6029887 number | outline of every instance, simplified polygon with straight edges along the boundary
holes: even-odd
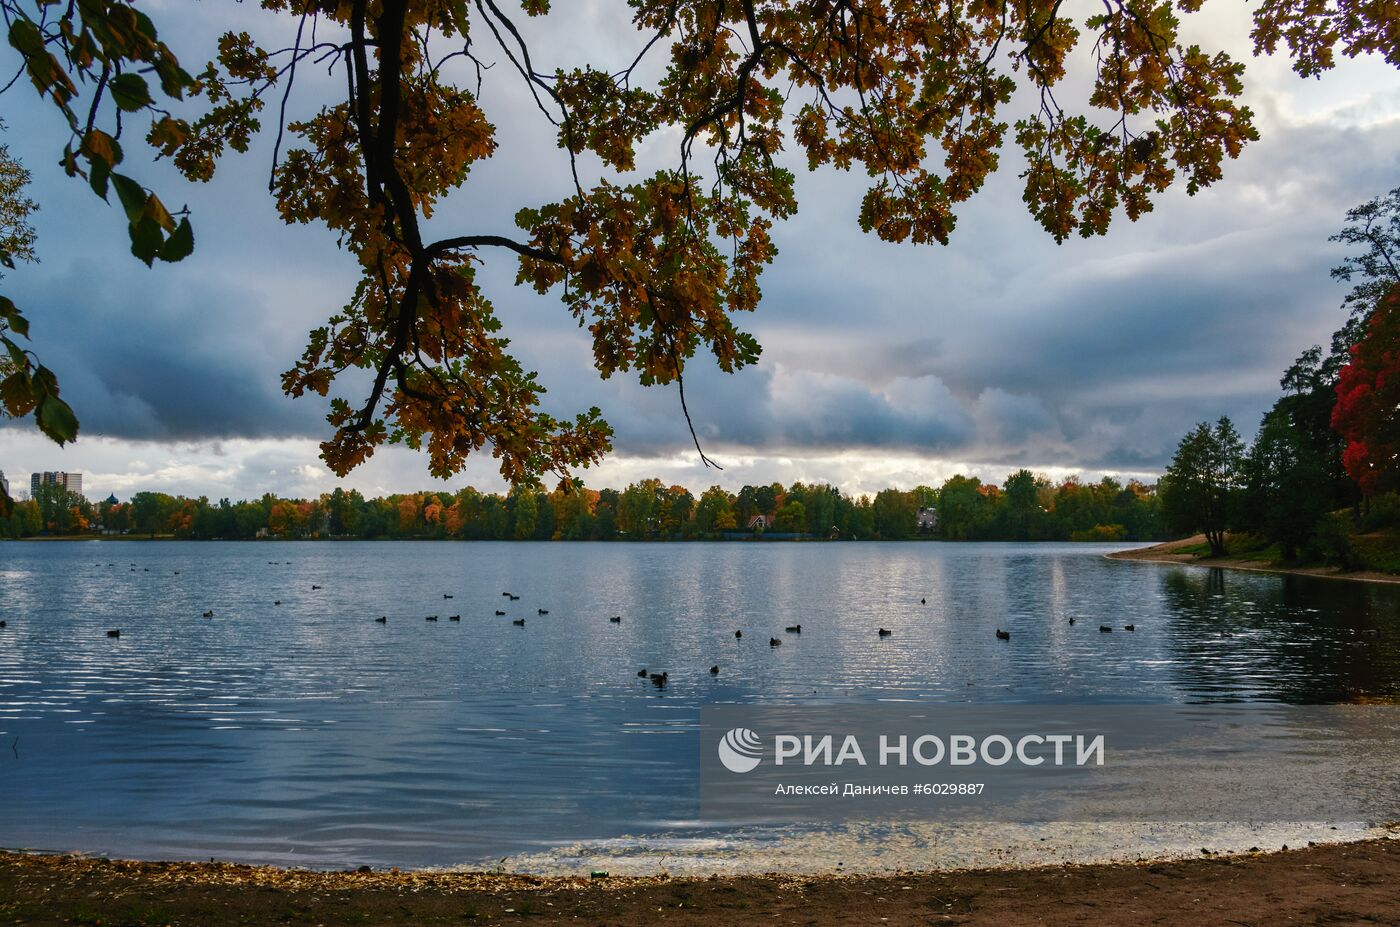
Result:
[[[981,795],[985,787],[985,783],[922,783],[914,786],[913,790],[915,794],[919,794],[935,796],[971,795]]]

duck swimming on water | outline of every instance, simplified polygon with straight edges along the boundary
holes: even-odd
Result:
[[[891,636],[893,631],[883,628],[878,628],[878,637],[884,637]]]
[[[801,634],[801,626],[802,625],[798,624],[793,626],[789,626],[785,628],[785,633],[792,633]]]
[[[997,639],[1002,640],[1009,641],[1011,636],[1010,632],[997,629],[995,635]]]

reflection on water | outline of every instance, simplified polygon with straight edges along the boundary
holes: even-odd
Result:
[[[940,702],[1392,701],[1400,691],[1400,588],[1104,560],[1099,546],[980,544],[432,544],[25,542],[0,548],[0,781],[5,786],[0,845],[92,850],[143,856],[236,858],[308,864],[448,864],[639,834],[714,839],[697,820],[695,732],[700,705],[719,703],[902,700]],[[641,667],[669,673],[664,689],[636,676]]]

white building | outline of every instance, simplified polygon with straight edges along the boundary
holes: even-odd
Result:
[[[56,485],[73,494],[82,496],[82,474],[59,471],[47,471],[40,473],[32,473],[31,478],[31,497],[37,496],[42,486]]]

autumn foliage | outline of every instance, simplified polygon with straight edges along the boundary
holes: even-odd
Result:
[[[1256,136],[1251,110],[1241,104],[1243,64],[1182,39],[1182,18],[1199,10],[1202,0],[1108,0],[1075,17],[1057,0],[630,0],[635,35],[616,37],[631,65],[540,61],[521,23],[552,14],[549,0],[263,0],[260,7],[287,20],[265,46],[245,29],[221,36],[216,61],[188,72],[134,1],[0,0],[26,82],[68,122],[62,166],[122,207],[133,254],[148,264],[182,259],[195,244],[191,223],[129,173],[123,129],[148,119],[145,142],[192,181],[209,181],[226,151],[246,151],[275,100],[277,143],[271,186],[276,208],[288,223],[322,223],[356,259],[360,280],[352,299],[311,332],[306,352],[282,379],[286,392],[331,397],[324,461],[343,475],[390,441],[425,449],[438,477],[460,471],[470,455],[489,449],[512,484],[590,464],[609,451],[611,432],[597,408],[559,419],[541,411],[541,380],[515,360],[476,272],[493,251],[517,262],[517,283],[555,294],[591,338],[594,364],[602,377],[629,372],[645,384],[677,384],[683,410],[686,361],[704,351],[726,372],[755,362],[760,346],[737,322],[761,304],[760,274],[776,258],[775,223],[796,214],[793,164],[861,172],[870,179],[858,212],[859,226],[889,242],[948,242],[959,205],[977,193],[1014,144],[1029,213],[1057,240],[1105,233],[1116,214],[1136,220],[1173,183],[1194,192],[1221,179],[1224,163]],[[476,228],[434,239],[425,223],[484,160],[501,153],[495,125],[479,101],[482,79],[519,81],[557,131],[559,173],[571,191],[556,202],[521,202],[514,229]],[[1373,2],[1298,3],[1267,0],[1254,8],[1256,52],[1286,46],[1305,77],[1331,68],[1335,56],[1374,52],[1400,62],[1392,6]],[[12,339],[28,330],[19,308],[0,297],[0,335],[18,367],[2,394],[16,415],[36,411],[41,428],[60,441],[73,438],[78,424],[58,397],[56,379]],[[332,73],[319,98],[296,79],[312,67]],[[639,166],[642,145],[667,156]]]
[[[1342,464],[1367,497],[1400,488],[1400,287],[1395,287],[1377,306],[1361,340],[1351,350],[1349,363],[1342,368],[1336,389],[1337,399],[1332,416],[1332,425],[1346,441]]]

